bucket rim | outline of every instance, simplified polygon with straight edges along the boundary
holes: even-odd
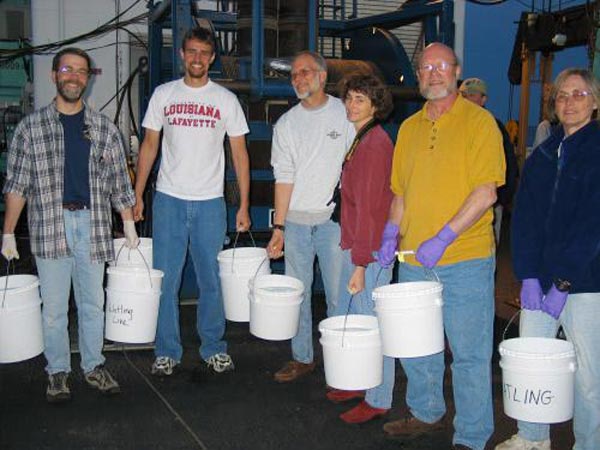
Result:
[[[23,292],[27,290],[33,289],[39,287],[39,279],[37,276],[30,274],[13,274],[15,275],[4,276],[0,277],[0,296],[3,296],[5,291],[7,295],[12,294],[18,294]],[[11,287],[5,289],[6,281],[8,277],[10,285],[10,279],[22,279],[24,280],[29,279],[32,281],[27,284]]]
[[[402,295],[407,298],[411,298],[428,295],[441,293],[443,290],[443,286],[440,282],[434,281],[417,281],[415,282],[409,282],[395,283],[375,288],[372,293],[373,299],[396,298],[400,295]],[[411,292],[407,290],[407,285],[411,284],[414,286],[418,284],[421,285],[431,285],[427,289],[423,289],[415,292]],[[401,289],[398,288],[402,285]]]
[[[125,273],[117,273],[120,272],[128,272],[127,275],[131,274],[139,274],[148,277],[149,273],[151,277],[162,278],[164,277],[164,272],[158,269],[149,268],[149,269],[144,266],[138,265],[127,265],[123,266],[108,266],[105,272],[109,275],[126,275]]]
[[[363,326],[366,327],[370,325],[372,328],[365,328],[362,330],[352,330],[352,334],[360,336],[379,335],[380,333],[379,323],[377,317],[368,315],[354,314],[350,314],[346,316],[342,315],[329,317],[321,321],[318,326],[318,330],[324,335],[338,335],[340,336],[346,332],[349,327]],[[329,325],[339,323],[337,329],[329,328]],[[345,324],[346,330],[343,329]]]
[[[575,349],[572,343],[565,340],[552,338],[532,337],[520,337],[518,338],[512,338],[503,340],[499,345],[499,352],[501,356],[507,356],[517,358],[536,360],[554,360],[572,358],[576,357]],[[548,343],[552,342],[554,343],[559,342],[569,344],[570,348],[567,350],[546,354],[522,351],[506,348],[506,344],[516,342],[517,340],[522,341],[529,340],[532,342],[544,342]]]
[[[228,261],[233,259],[235,252],[235,259],[240,258],[244,260],[263,259],[267,256],[267,252],[266,248],[260,247],[236,247],[222,250],[218,253],[217,258],[218,261]],[[244,255],[244,253],[255,253],[257,256],[252,256]]]

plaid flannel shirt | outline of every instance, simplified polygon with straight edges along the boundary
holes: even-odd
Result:
[[[7,175],[3,192],[19,194],[27,200],[31,251],[36,256],[49,259],[56,259],[70,256],[66,238],[63,213],[64,171],[64,133],[57,109],[54,102],[24,118],[17,126],[8,154]],[[108,118],[92,110],[86,104],[84,113],[85,135],[91,142],[89,162],[90,205],[91,221],[91,261],[96,262],[110,261],[114,258],[111,205],[119,212],[134,205],[135,199],[126,164],[125,152],[120,131]]]

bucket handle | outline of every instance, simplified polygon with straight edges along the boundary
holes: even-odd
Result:
[[[441,281],[438,275],[434,269],[432,268],[426,268],[424,267],[426,275],[428,275],[428,277],[430,280],[431,281],[437,281],[435,282],[441,283]]]
[[[506,334],[508,330],[508,329],[513,322],[516,317],[521,313],[521,309],[518,309],[511,317],[509,320],[509,321],[504,329],[502,336],[502,340],[503,342],[506,338]]]
[[[151,271],[149,266],[143,254],[139,248],[139,246],[134,249],[134,250],[138,251],[147,270],[150,287],[151,290],[153,287],[152,282]],[[115,267],[118,266],[119,255],[125,246],[125,241],[121,246],[117,254],[115,261]]]
[[[8,280],[10,272],[10,268],[11,260],[7,260],[7,269],[6,278],[3,295],[2,304],[2,309],[6,308],[5,307],[5,305],[6,295],[8,287]]]
[[[251,279],[251,285],[249,281],[249,286],[253,287],[250,290],[252,291],[254,287],[255,285],[256,279],[258,275],[261,268],[265,262],[269,260],[268,256],[265,256],[257,268],[255,273]],[[254,295],[252,294],[254,293],[250,292],[250,295]]]
[[[235,252],[237,245],[238,240],[241,233],[239,230],[236,234],[233,245],[232,259],[231,270],[232,274],[234,272],[233,267],[234,269]],[[257,247],[251,231],[247,229],[247,232],[249,235],[251,239],[252,243],[254,247]]]

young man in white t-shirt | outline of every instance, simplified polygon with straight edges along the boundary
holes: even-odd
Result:
[[[197,310],[197,329],[201,342],[199,353],[209,369],[218,373],[232,370],[234,366],[224,340],[225,322],[217,259],[217,254],[222,248],[226,231],[226,205],[223,197],[225,157],[224,152],[224,136],[228,135],[240,196],[240,203],[236,218],[237,231],[246,231],[250,227],[249,204],[249,161],[244,137],[249,130],[241,106],[233,93],[208,79],[208,70],[215,58],[215,40],[208,30],[199,28],[190,30],[185,34],[180,52],[185,71],[184,78],[163,84],[156,88],[151,98],[142,124],[145,129],[145,136],[140,151],[135,184],[136,203],[134,213],[135,220],[143,220],[143,193],[150,172],[158,152],[161,130],[163,134],[160,166],[153,203],[153,259],[155,267],[164,272],[155,345],[156,358],[152,366],[152,373],[161,376],[171,375],[182,357],[179,320],[178,295],[188,248],[192,259],[199,291]]]

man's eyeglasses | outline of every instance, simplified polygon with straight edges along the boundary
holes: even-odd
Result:
[[[304,78],[309,77],[307,76],[313,72],[317,72],[320,70],[316,69],[311,69],[305,68],[295,72],[291,72],[290,75],[290,79],[293,80],[299,77]]]
[[[74,69],[73,67],[69,66],[63,66],[58,69],[58,72],[64,75],[76,75],[80,77],[87,77],[91,74],[90,70],[86,69]]]
[[[421,64],[417,69],[422,73],[431,73],[434,69],[441,73],[445,73],[449,71],[453,67],[457,64],[455,63],[450,63],[443,61],[438,64],[434,64],[430,63],[426,64]]]
[[[560,92],[556,95],[555,100],[556,103],[566,103],[571,97],[574,102],[579,103],[583,101],[587,97],[592,93],[584,90],[575,90],[570,93],[564,92]]]

